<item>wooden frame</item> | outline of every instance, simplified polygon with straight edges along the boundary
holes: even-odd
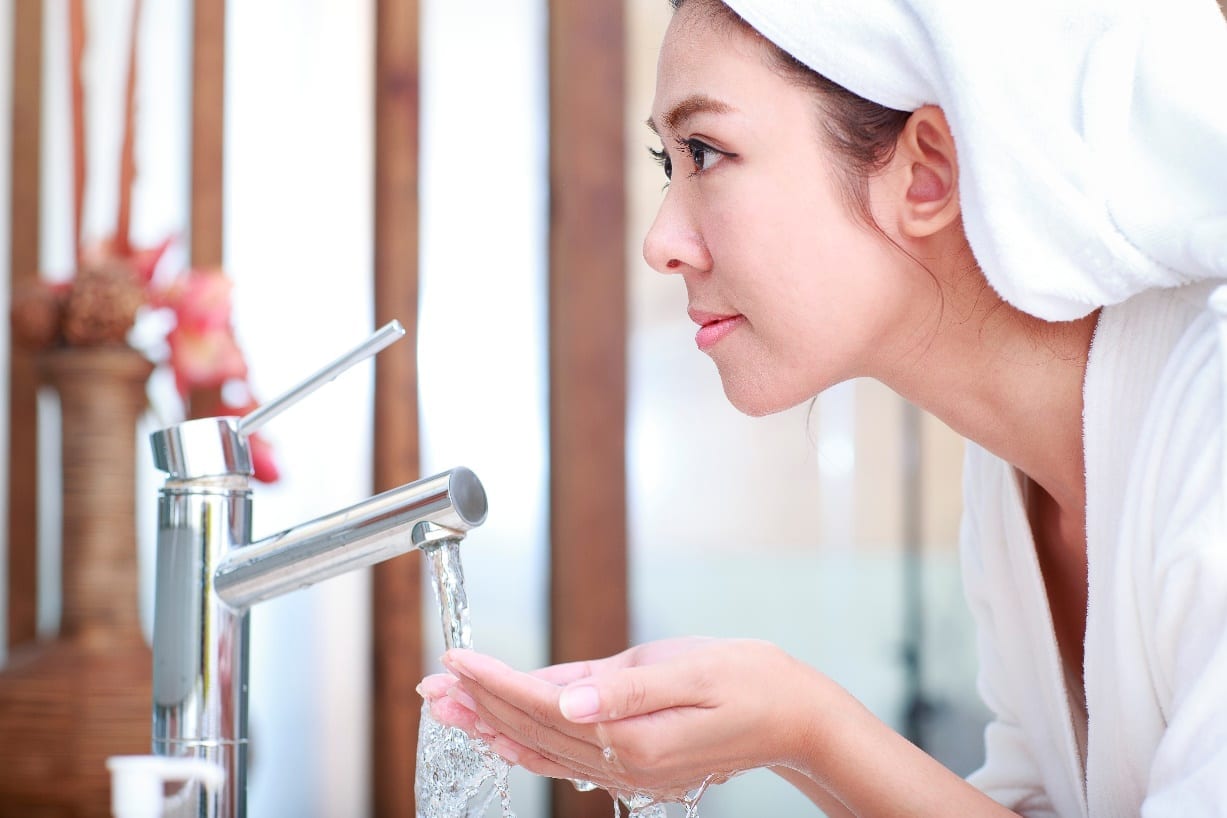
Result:
[[[376,0],[375,66],[374,235],[375,326],[397,319],[405,326],[407,339],[388,348],[376,357],[374,439],[374,488],[380,492],[420,477],[417,388],[418,232],[419,10],[417,0]],[[413,793],[420,700],[415,690],[424,668],[421,603],[421,556],[412,552],[374,567],[372,587],[373,667],[372,715],[373,813],[377,818],[415,818]]]
[[[10,648],[34,640],[37,632],[38,482],[38,436],[37,377],[33,356],[18,348],[10,325],[9,415],[8,436],[8,644]],[[42,76],[43,0],[13,0],[13,65],[10,218],[10,280],[13,293],[39,277]]]
[[[193,267],[220,268],[223,264],[225,47],[226,0],[195,0],[193,12],[192,104],[191,152],[190,259]]]
[[[624,182],[625,24],[622,0],[551,0],[549,29],[550,183],[549,290],[551,661],[558,662],[592,658],[618,652],[628,645],[627,528],[625,455],[627,286],[625,255],[626,211]],[[559,818],[605,818],[611,809],[607,795],[580,794],[566,782],[554,782],[553,814]],[[595,155],[614,161],[590,161]]]

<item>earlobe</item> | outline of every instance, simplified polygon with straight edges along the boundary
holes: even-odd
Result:
[[[904,235],[921,239],[941,231],[959,217],[958,168],[953,139],[942,110],[934,106],[925,106],[912,114],[899,138],[896,160],[902,163],[907,187],[900,219],[900,227]]]

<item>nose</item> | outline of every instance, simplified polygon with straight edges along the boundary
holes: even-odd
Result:
[[[686,208],[675,190],[669,189],[643,242],[643,258],[655,271],[664,274],[685,272],[689,269],[706,270],[710,268],[710,257],[701,236],[688,216]]]

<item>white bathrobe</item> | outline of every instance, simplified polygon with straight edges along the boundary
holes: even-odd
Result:
[[[1076,683],[1068,685],[1054,637],[1047,601],[1015,470],[1002,460],[970,444],[966,461],[962,542],[965,589],[977,624],[981,692],[996,717],[986,730],[986,763],[970,780],[997,800],[1025,815],[1174,818],[1227,815],[1227,522],[1225,518],[1225,375],[1227,364],[1227,291],[1200,284],[1178,289],[1148,291],[1102,311],[1091,349],[1084,390],[1089,596],[1085,650],[1085,722]]]

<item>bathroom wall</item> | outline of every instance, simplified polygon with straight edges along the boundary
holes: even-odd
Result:
[[[257,398],[271,399],[367,336],[372,330],[372,128],[373,4],[348,0],[267,0],[227,4],[226,121],[224,257],[227,270],[235,279],[235,323],[252,369]],[[364,815],[369,808],[369,576],[359,571],[261,605],[252,612],[251,723],[253,750],[249,812],[258,816]],[[284,477],[276,485],[261,487],[255,500],[255,536],[271,533],[370,496],[372,368],[369,362],[350,371],[270,423],[267,430]]]
[[[490,501],[489,520],[465,539],[462,553],[475,645],[524,670],[544,664],[548,657],[547,389],[546,296],[548,205],[545,0],[427,0],[422,4],[421,275],[419,392],[423,468],[427,473],[466,464],[483,480]],[[520,816],[545,816],[546,782],[515,768],[510,782],[515,810]],[[442,641],[433,593],[424,592],[428,668],[439,669]]]

